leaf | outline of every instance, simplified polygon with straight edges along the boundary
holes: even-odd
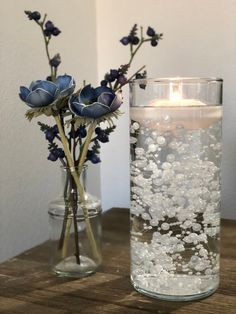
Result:
[[[119,69],[121,73],[126,74],[127,74],[128,70],[129,70],[130,66],[129,64],[123,64],[125,65],[121,65]]]
[[[78,117],[78,116],[72,119],[66,121],[67,128],[71,123],[74,123],[75,127],[78,128],[83,125],[87,126],[94,122],[95,122],[98,124],[102,123],[103,122],[107,122],[109,123],[109,127],[113,127],[114,125],[113,119],[118,119],[121,114],[122,116],[122,112],[118,109],[116,111],[109,113],[100,117],[96,119],[89,118],[87,117]]]
[[[46,114],[44,115],[48,116],[52,115],[52,108],[50,107],[51,108],[45,107],[41,108],[37,108],[29,109],[26,113],[25,115],[28,120],[30,121],[34,118],[39,117],[41,115]]]
[[[111,133],[115,130],[116,126],[114,125],[111,127],[109,127],[104,130],[104,131],[107,135],[111,135],[109,134]]]
[[[52,127],[46,124],[39,121],[38,122],[39,127],[40,125],[40,130],[44,132],[45,132],[52,129]]]
[[[59,147],[58,146],[56,143],[52,142],[53,143],[49,143],[48,147],[48,151],[49,149],[50,151]]]
[[[91,149],[94,153],[99,154],[100,153],[100,149],[101,147],[98,140],[96,139],[95,138],[94,144]]]
[[[130,32],[130,36],[136,36],[137,35],[137,31],[138,29],[137,24],[134,24],[134,25],[131,30]]]

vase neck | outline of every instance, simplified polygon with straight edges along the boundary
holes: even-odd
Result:
[[[70,193],[75,193],[76,189],[77,191],[76,185],[74,179],[72,175],[72,171],[74,171],[74,167],[72,170],[70,167],[61,167],[62,179],[63,195],[64,197]],[[82,184],[85,192],[86,192],[87,178],[87,166],[80,167],[82,168],[76,167],[75,169],[79,176],[81,184]]]

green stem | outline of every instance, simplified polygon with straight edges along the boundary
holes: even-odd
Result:
[[[128,84],[134,77],[135,77],[137,73],[141,72],[146,66],[145,65],[143,66],[132,75],[127,81]]]
[[[80,265],[81,262],[80,257],[79,240],[79,234],[77,220],[78,199],[77,194],[77,190],[73,178],[71,178],[72,189],[76,192],[72,193],[71,192],[72,206],[73,216],[74,228],[74,232],[75,250],[76,263]]]
[[[58,250],[60,251],[61,249],[62,253],[62,257],[63,259],[66,255],[67,249],[68,238],[65,237],[66,234],[68,234],[67,230],[71,231],[70,230],[71,224],[71,218],[69,217],[71,212],[70,211],[68,198],[69,182],[69,178],[67,174],[65,184],[63,196],[64,196],[65,206],[65,211],[64,216],[62,229],[58,245]],[[64,168],[68,167],[67,166],[63,159],[61,157],[60,160],[61,161]]]
[[[39,23],[41,22],[36,21],[37,23],[40,27],[43,35],[46,51],[46,53],[50,67],[51,73],[51,78],[52,82],[55,82],[56,78],[56,71],[54,74],[53,68],[50,64],[51,56],[50,58],[49,47],[50,37],[48,38],[45,36],[43,27],[46,19],[46,13],[43,20],[43,22]]]
[[[47,14],[45,14],[42,22],[42,26],[43,26],[46,20]]]
[[[127,84],[135,77],[137,73],[141,72],[146,66],[145,65],[143,66],[138,70],[127,80],[126,84]],[[115,92],[121,88],[120,86],[119,86],[115,88],[114,86],[114,92]]]
[[[68,217],[70,213],[69,208],[69,203],[67,199],[68,187],[68,176],[66,176],[66,179],[64,191],[65,211],[64,216],[62,229],[58,246],[58,249],[61,250],[63,248],[65,236],[65,231],[67,227]]]
[[[61,252],[62,259],[65,259],[67,256],[68,247],[68,243],[70,235],[70,231],[72,223],[72,218],[69,214],[69,218],[68,216],[66,223],[64,239],[62,249],[62,254]]]
[[[89,144],[90,144],[93,133],[97,124],[97,122],[95,121],[91,123],[89,127],[86,139],[83,145],[83,146],[79,160],[79,168],[81,169],[83,166],[87,155]]]
[[[133,45],[131,45],[132,49],[131,50],[131,54],[130,59],[128,63],[129,67],[130,66],[132,62],[135,55],[143,44],[145,42],[150,41],[150,39],[149,38],[145,39],[144,40],[143,33],[143,27],[141,27],[140,34],[141,32],[141,37],[140,42],[136,48],[137,49],[133,50]]]
[[[85,192],[82,184],[81,184],[79,176],[75,168],[74,162],[71,156],[70,151],[68,146],[68,142],[63,130],[61,123],[60,118],[56,112],[54,114],[54,118],[58,127],[59,132],[63,146],[64,150],[70,170],[71,174],[73,177],[79,193],[81,202],[81,207],[83,211],[84,215],[85,223],[86,227],[86,231],[91,248],[95,257],[98,259],[100,258],[97,247],[93,232],[90,221],[87,206],[86,208]]]
[[[141,27],[140,34],[141,34],[140,37],[141,37],[140,41],[135,50],[133,50],[133,46],[131,43],[130,48],[130,59],[128,63],[126,64],[130,67],[135,56],[138,51],[143,44],[143,43],[147,42],[151,40],[150,38],[145,39],[143,35],[143,27]],[[146,67],[144,66],[143,66],[130,77],[123,86],[130,82],[135,76],[135,75],[141,71]],[[114,90],[115,92],[121,88],[122,86],[118,84],[117,85],[117,81],[114,86]]]

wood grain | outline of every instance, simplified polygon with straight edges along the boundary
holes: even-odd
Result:
[[[70,314],[74,313],[91,314],[111,314],[116,313],[139,314],[150,313],[211,314],[221,313],[236,314],[236,254],[235,250],[236,240],[236,221],[222,220],[221,261],[221,285],[215,294],[203,300],[191,302],[167,302],[148,298],[138,293],[132,288],[129,278],[129,220],[128,209],[113,209],[103,215],[103,257],[104,261],[102,266],[96,274],[82,279],[76,279],[59,278],[48,272],[47,266],[49,250],[48,242],[32,249],[0,265],[0,313],[9,314]]]

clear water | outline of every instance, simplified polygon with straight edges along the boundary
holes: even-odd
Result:
[[[61,261],[56,265],[54,266],[52,270],[57,274],[62,277],[74,277],[78,278],[87,276],[95,272],[98,266],[91,258],[82,255],[81,257],[80,255],[80,264],[78,264],[77,265],[75,256],[70,256]]]
[[[186,299],[209,294],[216,289],[219,283],[219,240],[220,218],[220,172],[221,150],[221,108],[216,106],[202,106],[198,107],[173,108],[175,107],[139,108],[131,108],[131,219],[131,276],[134,287],[144,293],[169,299]]]
[[[86,224],[80,202],[78,202],[78,208],[76,217],[76,221],[78,234],[76,241],[73,214],[68,215],[68,219],[65,221],[65,211],[66,205],[63,197],[50,203],[49,212],[49,220],[51,228],[50,231],[50,241],[51,247],[50,262],[51,270],[55,273],[62,277],[74,277],[79,278],[87,276],[96,271],[101,262],[101,208],[99,200],[87,193],[87,203],[86,201],[90,224],[96,243],[97,253],[99,253],[95,256],[92,250],[88,237],[86,229]],[[79,252],[79,262],[77,261],[75,255],[77,249]]]

